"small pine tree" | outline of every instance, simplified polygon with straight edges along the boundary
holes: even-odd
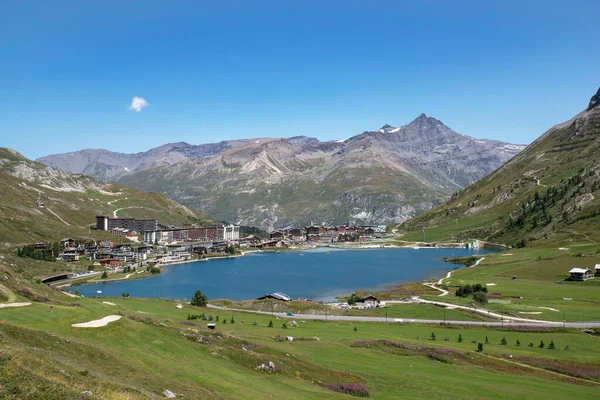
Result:
[[[101,279],[107,279],[108,277],[107,271],[104,271],[101,277]]]
[[[478,343],[477,350],[479,352],[483,352],[483,350],[484,348],[482,343]]]
[[[232,323],[235,323],[234,317],[232,315],[230,322],[230,323],[234,324]]]
[[[216,316],[215,321],[215,322],[219,322],[219,316]]]
[[[533,343],[531,341],[528,346],[531,347],[533,347]]]
[[[501,345],[506,345],[507,343],[507,341],[505,337],[503,337],[501,341]]]
[[[546,346],[545,345],[543,341],[540,341],[540,343],[538,347],[542,349]]]
[[[268,327],[272,328],[273,326],[273,322],[271,319],[268,325]]]
[[[225,324],[227,323],[227,319],[223,319],[222,323]]]
[[[354,327],[353,331],[354,329],[354,332],[357,332],[357,327]]]
[[[282,328],[287,329],[288,325],[287,327],[287,323],[284,322],[282,325]]]
[[[462,342],[463,340],[462,336],[460,333],[458,337],[458,342]]]
[[[519,340],[517,338],[516,345],[516,346],[520,346],[520,344],[521,344]]]
[[[555,345],[554,345],[553,341],[551,341],[548,347],[548,349],[554,350],[555,349]]]
[[[432,332],[430,338],[430,340],[435,341],[436,339],[435,333]]]
[[[487,335],[485,338],[485,344],[489,344],[489,341]]]

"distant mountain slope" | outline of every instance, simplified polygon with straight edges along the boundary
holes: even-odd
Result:
[[[255,139],[235,142],[224,142],[229,149],[208,157],[192,157],[175,164],[154,168],[123,176],[118,182],[144,190],[159,191],[184,204],[199,208],[209,215],[247,225],[271,227],[317,223],[339,224],[347,221],[359,223],[389,223],[400,222],[438,204],[455,191],[481,178],[518,153],[524,146],[486,140],[478,140],[455,132],[439,121],[423,114],[408,125],[396,128],[387,125],[375,132],[365,132],[344,141],[321,142],[315,138],[297,137],[286,139]]]
[[[90,237],[89,227],[95,224],[95,216],[99,214],[113,215],[114,210],[118,212],[118,216],[133,217],[158,218],[161,223],[181,225],[195,223],[202,223],[210,220],[198,211],[183,206],[161,194],[144,192],[118,185],[107,185],[85,175],[71,175],[63,171],[29,160],[12,149],[0,148],[0,227],[0,242],[20,243],[38,240],[55,240],[67,236]]]
[[[584,240],[594,240],[589,237],[600,238],[600,192],[600,89],[585,110],[572,119],[550,129],[518,155],[491,174],[453,196],[451,200],[403,224],[407,238],[422,239],[424,229],[428,240],[445,240],[475,238],[488,239],[513,244],[549,237],[559,233]]]

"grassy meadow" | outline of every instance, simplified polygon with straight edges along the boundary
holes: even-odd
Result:
[[[563,398],[568,395],[589,399],[598,394],[600,377],[594,375],[600,356],[600,337],[573,330],[538,332],[522,332],[477,328],[407,325],[392,323],[360,323],[313,321],[298,321],[298,327],[282,328],[284,320],[272,316],[184,306],[181,310],[171,301],[138,299],[76,299],[76,304],[55,305],[52,313],[48,304],[36,303],[26,308],[0,309],[1,396],[23,398],[59,398],[75,398],[87,389],[97,398],[131,399],[157,397],[166,389],[189,398],[266,399],[284,396],[297,399],[349,397],[323,388],[325,383],[350,383],[365,386],[373,398],[513,398],[517,394],[534,399]],[[120,320],[99,328],[75,328],[70,325],[115,314],[125,315]],[[189,314],[219,316],[216,331],[206,329],[206,321],[187,319]],[[271,361],[277,366],[273,372],[257,371],[254,367]],[[553,373],[544,368],[556,369],[555,362],[573,369]],[[476,352],[477,343],[486,343],[483,352]],[[285,336],[295,337],[293,342],[282,340]],[[538,348],[540,341],[545,342],[545,349]],[[546,348],[552,340],[556,349]],[[433,332],[437,340],[430,340]]]

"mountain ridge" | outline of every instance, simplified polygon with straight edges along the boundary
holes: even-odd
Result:
[[[324,141],[304,136],[285,138],[257,138],[198,145],[169,144],[135,155],[114,155],[117,162],[109,165],[111,153],[85,163],[73,153],[43,157],[41,162],[75,172],[84,171],[96,176],[111,176],[110,180],[140,189],[164,193],[184,204],[201,209],[207,214],[246,225],[271,227],[304,224],[316,220],[322,223],[397,223],[432,207],[454,192],[490,172],[519,152],[525,146],[496,141],[473,138],[457,133],[438,120],[422,114],[405,126],[396,127],[388,125],[379,130],[362,132],[343,141]],[[139,154],[151,157],[144,160]]]

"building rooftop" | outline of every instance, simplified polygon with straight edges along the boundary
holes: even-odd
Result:
[[[573,268],[568,272],[571,273],[586,273],[588,271],[592,272],[586,268]]]

